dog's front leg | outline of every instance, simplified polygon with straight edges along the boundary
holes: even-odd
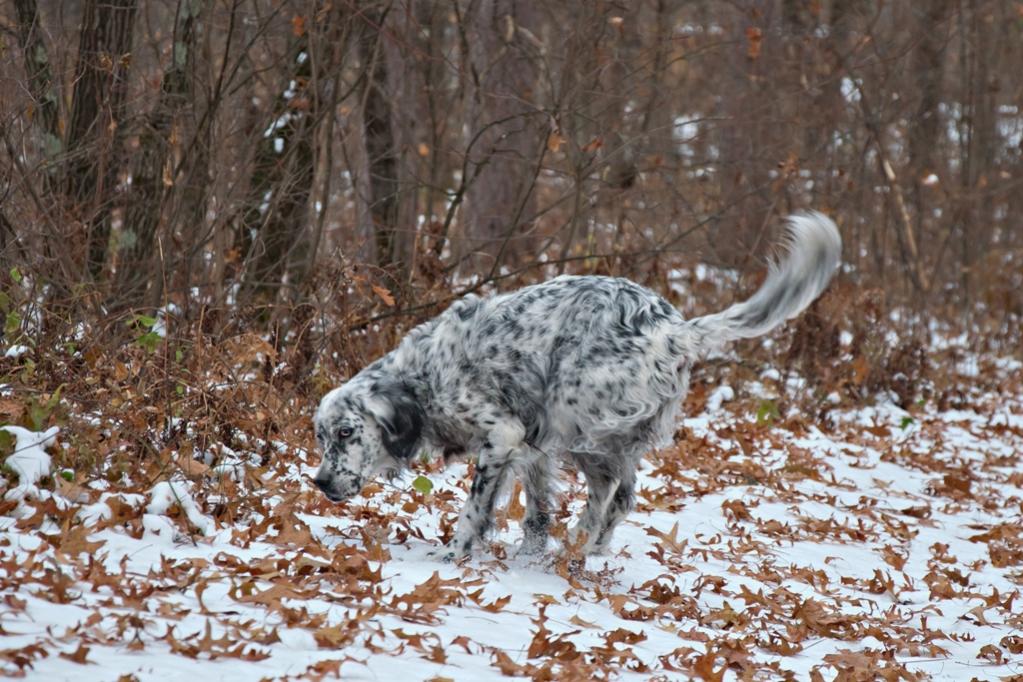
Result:
[[[483,540],[492,523],[494,504],[502,482],[509,470],[514,453],[521,447],[524,429],[517,421],[510,425],[506,424],[501,428],[494,429],[483,443],[479,453],[474,477],[468,498],[461,514],[455,535],[447,549],[441,554],[441,558],[449,561],[469,556],[474,545]]]

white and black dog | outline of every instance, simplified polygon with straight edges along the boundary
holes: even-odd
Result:
[[[628,280],[594,276],[567,276],[490,298],[467,295],[440,315],[412,330],[398,347],[322,398],[314,420],[317,440],[325,455],[314,481],[331,501],[344,501],[357,493],[372,477],[401,471],[418,451],[478,455],[474,479],[453,540],[443,555],[446,559],[467,556],[490,527],[495,499],[503,481],[512,471],[522,480],[527,501],[522,552],[542,552],[547,543],[553,459],[567,458],[585,475],[589,499],[571,538],[593,554],[607,549],[613,530],[633,507],[637,464],[646,451],[669,444],[693,363],[726,341],[762,335],[801,312],[823,291],[840,262],[841,240],[835,224],[816,211],[790,217],[788,252],[780,264],[772,264],[765,282],[752,298],[715,314],[687,320],[660,296]]]

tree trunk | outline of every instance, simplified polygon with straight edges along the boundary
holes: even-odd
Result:
[[[362,113],[369,189],[368,212],[373,228],[375,261],[377,265],[388,270],[402,267],[402,258],[398,235],[400,229],[399,176],[399,153],[392,111],[392,99],[389,86],[389,60],[386,55],[383,25],[389,14],[388,10],[375,6],[365,11],[360,37],[360,56],[366,76],[366,86]]]
[[[111,218],[120,160],[119,143],[121,138],[120,127],[125,118],[124,101],[127,88],[127,77],[132,58],[131,50],[136,4],[135,0],[86,0],[84,5],[71,115],[67,136],[68,159],[65,174],[65,194],[70,203],[69,212],[84,224],[86,231],[88,272],[94,280],[99,278],[105,265],[110,234]]]
[[[293,36],[289,59],[292,69],[287,81],[291,85],[277,96],[272,110],[273,115],[258,143],[242,227],[246,265],[240,299],[244,302],[272,302],[283,283],[289,261],[295,258],[304,259],[311,237],[308,223],[310,195],[315,175],[315,157],[316,129],[322,116],[323,93],[317,90],[332,72],[340,69],[339,65],[331,63],[328,56],[332,52],[324,47],[331,41],[340,38],[341,12],[318,5],[319,11],[306,18],[299,35]]]
[[[771,210],[769,171],[773,165],[769,150],[774,131],[769,123],[775,94],[767,85],[775,60],[776,38],[772,33],[774,3],[767,0],[745,0],[739,5],[742,15],[735,17],[731,32],[735,47],[730,50],[723,77],[730,80],[721,101],[721,112],[725,120],[719,127],[721,157],[720,186],[722,205],[727,220],[715,230],[708,245],[720,261],[733,266],[745,262],[756,247]]]
[[[469,20],[469,54],[472,76],[467,172],[469,176],[463,224],[465,239],[461,249],[462,255],[477,254],[477,266],[493,271],[504,262],[514,262],[519,255],[528,252],[533,241],[526,233],[535,212],[535,181],[548,127],[546,118],[537,104],[538,47],[535,42],[537,30],[537,9],[531,0],[481,0]]]
[[[975,285],[983,281],[985,273],[977,271],[981,259],[988,250],[993,226],[998,224],[991,195],[991,187],[996,183],[997,151],[1002,146],[997,125],[997,94],[1000,87],[994,65],[1001,50],[1001,33],[993,18],[990,6],[983,0],[971,0],[962,22],[969,25],[963,31],[968,38],[968,45],[963,45],[963,58],[967,65],[964,71],[965,86],[963,118],[964,144],[960,172],[964,198],[963,217],[958,222],[962,227],[960,236],[962,303],[965,308],[972,308]]]
[[[157,103],[147,117],[140,137],[125,214],[123,249],[118,255],[116,299],[119,304],[132,305],[141,301],[150,286],[160,287],[161,274],[155,267],[155,257],[160,251],[157,231],[163,218],[168,196],[178,179],[174,177],[172,148],[181,134],[183,111],[194,105],[195,88],[192,78],[198,36],[202,29],[201,23],[206,9],[191,0],[180,0],[170,66],[165,70]]]
[[[43,134],[43,150],[47,157],[55,157],[62,149],[62,145],[59,123],[59,94],[54,85],[48,53],[40,28],[40,18],[35,0],[15,0],[19,46],[22,50],[28,80],[29,92],[33,100],[35,111],[34,118]]]

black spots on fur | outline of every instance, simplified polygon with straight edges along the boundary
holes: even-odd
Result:
[[[484,480],[481,476],[478,471],[476,475],[473,479],[470,490],[470,496],[476,496],[480,495],[483,489],[486,484]]]
[[[453,444],[447,444],[442,451],[442,456],[446,464],[464,455],[465,453],[464,449]]]
[[[496,369],[492,372],[494,390],[492,394],[494,400],[510,415],[516,418],[525,428],[527,440],[536,441],[547,430],[546,416],[547,378],[539,365],[532,357],[519,353],[517,362],[513,363],[508,370]]]
[[[522,340],[525,335],[525,328],[516,319],[506,316],[502,321],[500,327],[500,337],[505,340],[511,340],[516,342]]]
[[[662,298],[658,297],[655,304],[661,316],[666,320],[677,314],[677,312],[667,301]]]
[[[620,336],[633,338],[642,337],[653,328],[672,317],[678,315],[676,311],[664,300],[651,292],[636,285],[622,281],[615,300],[618,315],[616,322],[615,330]]]
[[[496,321],[492,320],[489,320],[480,327],[479,332],[480,338],[487,339],[493,337],[498,331],[498,325]]]
[[[586,358],[589,363],[599,363],[604,358],[613,358],[615,355],[613,348],[602,344],[597,344],[591,349]]]
[[[467,321],[473,317],[479,308],[480,303],[480,299],[474,295],[470,297],[466,297],[454,305],[456,313],[460,320]]]
[[[549,514],[542,511],[527,517],[523,521],[523,529],[527,534],[536,535],[546,534],[549,529],[551,522],[551,518]]]
[[[383,430],[383,444],[391,456],[401,461],[408,461],[418,448],[426,422],[427,416],[417,397],[409,386],[401,381],[375,383],[372,388],[374,395],[388,406],[386,411],[377,417]]]

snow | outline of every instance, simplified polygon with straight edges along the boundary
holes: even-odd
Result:
[[[719,410],[723,402],[732,401],[735,396],[734,391],[728,384],[722,384],[713,390],[707,400],[707,409],[711,412],[715,412]]]
[[[16,358],[26,353],[31,351],[31,347],[18,344],[13,344],[4,353],[5,358]]]
[[[59,427],[52,427],[41,433],[36,433],[22,427],[10,425],[0,427],[16,438],[15,450],[4,462],[5,466],[14,472],[18,478],[18,484],[5,493],[4,500],[21,500],[27,497],[38,499],[40,495],[37,485],[42,478],[51,475],[51,458],[45,449],[55,446]]]
[[[637,509],[619,529],[608,556],[588,558],[585,570],[565,569],[556,538],[540,560],[514,554],[521,532],[511,511],[499,519],[493,545],[462,566],[430,558],[455,521],[466,490],[466,464],[422,470],[436,485],[430,496],[411,492],[404,483],[371,487],[346,505],[329,505],[307,480],[317,456],[276,442],[279,462],[268,468],[248,453],[219,450],[235,474],[168,477],[139,492],[92,490],[93,500],[69,508],[70,526],[56,516],[38,526],[0,516],[0,614],[5,638],[3,672],[50,680],[108,680],[131,674],[139,680],[333,678],[335,672],[353,679],[504,679],[498,665],[539,667],[550,662],[552,679],[602,678],[601,665],[613,664],[612,679],[695,679],[694,667],[706,654],[711,671],[737,681],[747,665],[762,671],[755,679],[810,679],[813,669],[830,681],[842,670],[885,670],[860,678],[896,677],[893,665],[934,680],[994,679],[1020,673],[1022,658],[1008,650],[1023,623],[1013,599],[1020,586],[1017,531],[1021,524],[1023,428],[1023,394],[977,393],[966,407],[904,409],[885,400],[851,408],[832,398],[821,403],[829,419],[764,426],[751,417],[760,400],[739,383],[711,388],[704,411],[684,418],[681,441],[649,457],[639,473]],[[6,461],[23,483],[35,486],[49,473],[56,428],[40,434],[8,426],[19,447]],[[557,525],[577,517],[583,503],[581,479],[566,474],[560,491],[567,503]],[[217,515],[224,504],[237,504],[236,515]]]
[[[215,522],[201,513],[198,506],[192,496],[192,485],[187,481],[162,481],[155,485],[150,494],[150,501],[146,509],[147,515],[165,515],[170,509],[176,505],[185,513],[189,521],[196,528],[204,535],[208,535],[215,527]],[[161,529],[165,526],[160,519],[149,519],[147,528]]]

